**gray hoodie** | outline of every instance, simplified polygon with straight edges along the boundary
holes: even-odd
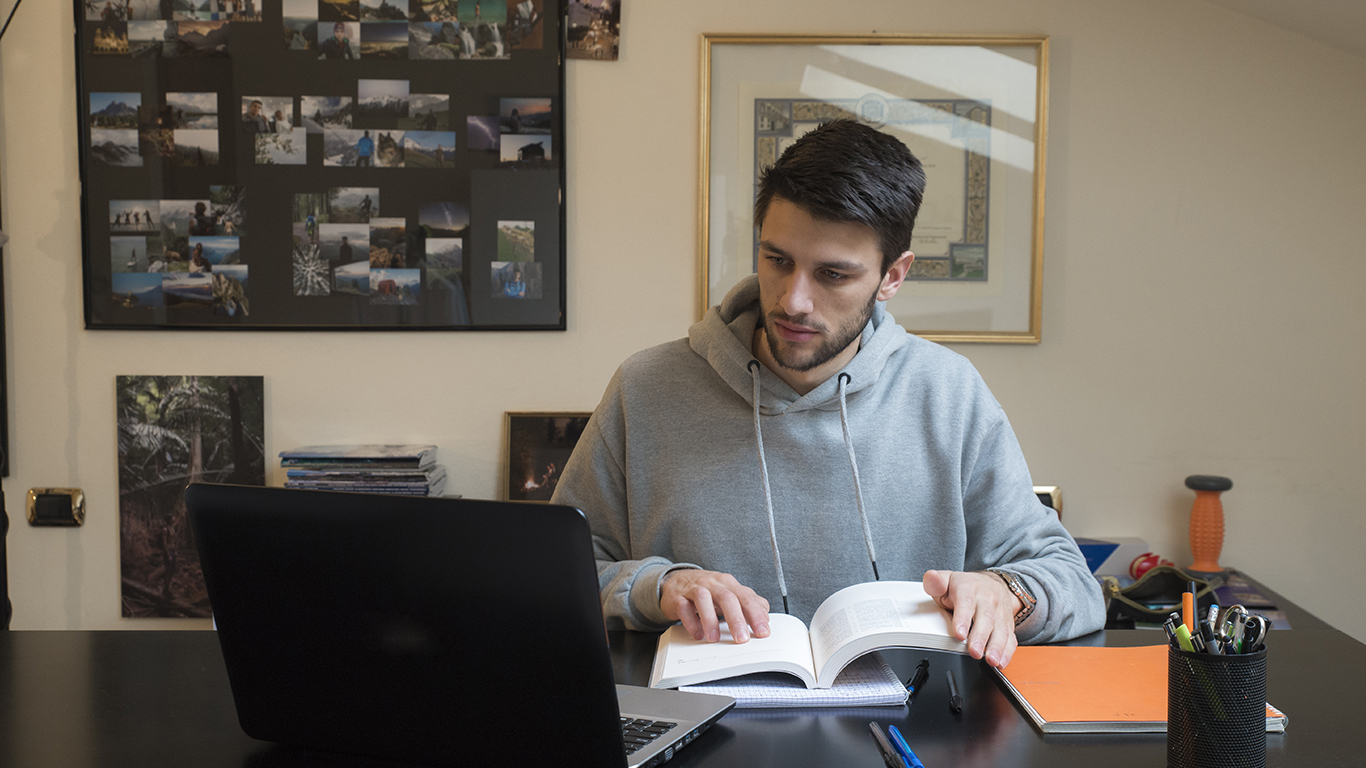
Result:
[[[807,622],[824,599],[844,586],[874,580],[874,559],[880,579],[921,581],[927,569],[970,570],[999,567],[1019,575],[1039,600],[1036,609],[1016,630],[1021,643],[1064,640],[1100,629],[1105,621],[1101,592],[1074,542],[1052,510],[1038,503],[1024,457],[1003,411],[967,359],[904,331],[878,302],[854,359],[838,374],[802,396],[755,360],[749,349],[759,318],[757,278],[744,279],[682,339],[636,353],[615,374],[564,470],[553,501],[583,509],[593,532],[604,612],[611,628],[656,629],[669,625],[659,606],[659,581],[670,569],[699,567],[731,574],[782,610],[784,594],[791,613]]]

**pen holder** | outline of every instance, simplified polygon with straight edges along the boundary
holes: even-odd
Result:
[[[1168,768],[1264,768],[1266,761],[1266,651],[1237,655],[1218,655],[1188,652],[1169,646],[1168,685],[1167,759]]]

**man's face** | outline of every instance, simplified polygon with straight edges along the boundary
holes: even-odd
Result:
[[[339,42],[343,40],[345,35],[345,31],[344,27],[340,26],[336,26],[334,29],[334,38]]]
[[[849,361],[877,300],[885,300],[895,294],[911,261],[904,255],[884,277],[881,273],[882,254],[875,231],[859,223],[820,221],[786,199],[773,198],[762,226],[758,270],[761,308],[768,349],[779,366],[798,373],[811,372],[833,363],[836,369]],[[820,372],[830,376],[836,370]]]
[[[252,117],[259,116],[262,106],[260,102],[252,102],[249,106],[249,110],[248,114]]]

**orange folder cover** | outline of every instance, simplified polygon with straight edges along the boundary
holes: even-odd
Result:
[[[1167,712],[1167,645],[1135,647],[1030,646],[1017,649],[1009,665],[998,673],[1038,727],[1045,733],[1126,732],[1165,732]],[[1267,731],[1283,731],[1288,720],[1282,712],[1267,704]]]

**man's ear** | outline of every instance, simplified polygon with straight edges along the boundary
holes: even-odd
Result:
[[[897,293],[908,273],[911,265],[914,260],[914,255],[911,251],[907,250],[893,263],[884,276],[876,298],[881,301],[887,301]]]

